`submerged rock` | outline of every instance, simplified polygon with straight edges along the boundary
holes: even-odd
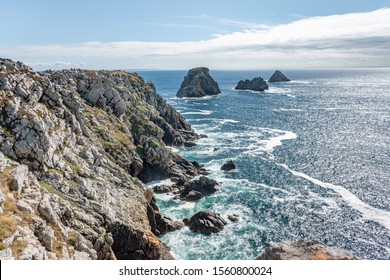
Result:
[[[298,241],[282,243],[271,243],[267,249],[256,259],[261,260],[353,260],[357,259],[352,253],[346,250],[335,247],[329,247],[318,241],[304,240],[298,240]]]
[[[208,211],[201,211],[196,214],[189,219],[184,219],[183,221],[190,229],[191,230],[195,232],[199,232],[208,235],[212,233],[216,233],[222,231],[227,223],[220,215],[220,214],[214,212]]]
[[[244,80],[240,80],[235,88],[237,90],[248,90],[259,91],[263,91],[268,89],[268,85],[264,79],[260,77],[256,77],[251,80],[246,79]]]
[[[194,68],[189,70],[183,81],[179,90],[176,95],[176,96],[180,98],[185,97],[202,97],[212,95],[216,95],[221,92],[217,83],[209,74],[209,69],[205,67]]]
[[[228,171],[236,169],[236,167],[234,163],[230,158],[228,161],[224,163],[221,167],[221,170]]]
[[[277,70],[276,70],[273,75],[272,75],[268,81],[271,82],[285,82],[292,81],[286,77],[281,71]]]

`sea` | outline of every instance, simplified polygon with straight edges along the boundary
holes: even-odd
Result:
[[[269,83],[269,90],[262,92],[233,90],[238,81],[260,76],[267,80],[274,70],[244,71],[210,71],[211,76],[219,83],[221,94],[212,97],[179,99],[175,96],[187,71],[139,71],[143,79],[153,81],[158,92],[186,118],[196,132],[209,136],[196,141],[197,146],[190,148],[173,148],[188,160],[197,161],[205,166],[210,172],[208,176],[220,182],[219,191],[196,202],[176,201],[171,194],[156,194],[158,205],[163,214],[177,220],[188,218],[200,211],[209,210],[220,213],[228,222],[223,231],[208,236],[191,231],[187,228],[163,235],[160,239],[169,246],[174,258],[189,260],[215,260],[219,259],[238,260],[255,259],[270,243],[303,239],[318,240],[330,246],[336,246],[349,250],[362,259],[390,259],[390,69],[386,68],[364,69],[287,70],[282,72],[293,81],[284,83]],[[221,171],[220,166],[231,158],[237,167],[235,171]],[[239,214],[239,222],[233,223],[227,219],[228,214]],[[173,183],[168,180],[161,182],[152,182],[149,186]]]

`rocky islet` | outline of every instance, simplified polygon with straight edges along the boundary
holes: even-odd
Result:
[[[189,70],[182,83],[180,88],[177,93],[176,96],[180,98],[187,97],[201,97],[217,95],[221,92],[218,83],[211,77],[209,73],[209,69],[205,67],[194,68]]]

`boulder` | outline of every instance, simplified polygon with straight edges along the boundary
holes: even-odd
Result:
[[[221,167],[221,170],[228,171],[236,169],[236,167],[234,163],[230,158],[228,161],[224,163]]]
[[[216,233],[222,231],[227,223],[220,215],[220,214],[214,212],[208,211],[201,211],[196,214],[189,219],[184,219],[183,221],[190,229],[191,230],[195,232],[199,232],[208,235],[212,233]]]
[[[329,247],[318,241],[308,240],[300,240],[296,241],[283,243],[270,243],[269,247],[256,259],[260,260],[352,260],[357,259],[351,252],[335,247]]]
[[[201,199],[203,197],[202,193],[201,193],[197,191],[190,191],[185,198],[188,201],[193,201]]]
[[[180,98],[185,97],[201,97],[219,94],[221,92],[217,83],[209,74],[209,69],[205,67],[194,68],[189,70],[182,83],[180,88],[177,93],[176,96]]]
[[[268,81],[271,82],[285,82],[292,81],[286,77],[281,71],[277,70],[276,70],[273,75],[272,75]]]
[[[238,222],[239,218],[239,215],[237,214],[229,214],[228,217],[229,220],[233,222]]]
[[[186,182],[184,185],[184,189],[180,195],[181,198],[187,200],[192,200],[196,197],[200,197],[199,192],[202,196],[204,195],[208,195],[214,193],[219,190],[217,189],[218,182],[212,179],[210,179],[204,176],[199,177],[201,178],[192,181]],[[193,192],[191,195],[189,193]]]
[[[259,91],[263,91],[268,89],[268,85],[264,79],[260,77],[256,77],[251,80],[246,79],[244,80],[240,80],[235,88],[237,90],[248,90]]]

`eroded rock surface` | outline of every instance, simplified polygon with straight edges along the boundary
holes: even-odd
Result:
[[[186,182],[200,172],[199,167],[171,151],[167,145],[183,145],[198,138],[186,120],[156,92],[153,84],[145,82],[138,74],[121,71],[105,71],[71,70],[36,72],[22,63],[0,58],[0,218],[2,229],[0,239],[0,254],[1,258],[29,259],[172,259],[169,249],[157,238],[157,234],[180,228],[183,223],[173,221],[159,213],[153,195],[147,192],[143,182],[172,177]]]

